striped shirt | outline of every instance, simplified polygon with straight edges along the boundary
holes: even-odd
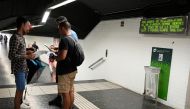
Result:
[[[16,73],[20,71],[22,71],[26,72],[27,70],[27,65],[25,57],[26,51],[26,46],[25,39],[21,34],[20,36],[17,32],[15,35],[14,33],[10,39],[9,46],[9,52],[8,57],[11,61],[11,70],[12,72],[10,73]]]

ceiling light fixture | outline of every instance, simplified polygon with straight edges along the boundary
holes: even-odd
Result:
[[[41,23],[46,23],[47,20],[50,14],[51,10],[46,10],[43,16]]]
[[[13,30],[16,30],[16,28],[11,29],[1,30],[0,32],[5,32]]]
[[[15,30],[18,28],[13,28],[11,29],[1,30],[0,32],[5,32]],[[44,25],[32,25],[32,29],[33,28],[39,27]]]
[[[65,1],[60,3],[50,7],[47,9],[55,9],[62,6],[70,3],[75,1],[77,0],[67,0]]]
[[[32,28],[40,27],[44,25],[32,25]]]

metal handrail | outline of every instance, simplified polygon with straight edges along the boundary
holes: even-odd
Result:
[[[92,67],[94,66],[101,61],[105,59],[103,57],[99,59],[89,66],[89,68],[94,69]]]

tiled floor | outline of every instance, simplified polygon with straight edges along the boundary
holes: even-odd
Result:
[[[75,108],[73,109],[173,109],[162,104],[158,104],[155,108],[155,104],[147,100],[143,99],[143,96],[130,91],[110,82],[109,82],[105,80],[94,80],[90,81],[79,81],[75,82],[75,103],[74,101]],[[57,107],[48,105],[48,101],[52,100],[56,95],[57,91],[57,87],[54,83],[46,84],[44,83],[51,82],[49,70],[47,66],[42,71],[47,73],[41,73],[41,75],[37,82],[38,84],[35,84],[37,83],[27,85],[27,98],[30,102],[32,107],[32,109],[60,109]],[[2,44],[0,44],[0,109],[13,109],[13,101],[15,94],[15,87],[14,76],[10,74],[10,63],[7,57],[8,51],[6,46]]]
[[[76,83],[75,86],[76,93],[75,94],[75,103],[76,108],[83,109],[156,109],[154,108],[161,109],[173,109],[171,108],[158,103],[157,107],[156,108],[154,103],[147,100],[144,100],[142,96],[112,83],[108,82],[96,82],[92,83]],[[56,107],[48,105],[48,101],[49,101],[55,97],[57,92],[57,86],[55,85],[40,86],[42,85],[38,86],[28,86],[27,89],[27,98],[30,102],[31,103],[32,109],[57,109]],[[0,109],[11,109],[13,105],[13,98],[11,97],[14,97],[15,88],[2,88],[4,89],[0,89],[0,105],[3,103]],[[6,101],[8,103],[4,104]]]
[[[149,100],[145,100],[143,96],[140,95],[130,91],[123,88],[119,88],[117,89],[99,90],[95,91],[81,92],[78,93],[82,96],[93,103],[93,104],[102,109],[172,109],[169,107],[165,106],[158,103],[158,104],[156,107],[155,102]]]
[[[26,97],[30,100],[31,108],[32,109],[59,109],[59,107],[55,106],[50,106],[48,105],[48,101],[55,98],[56,96],[56,94],[51,94],[47,95],[43,95],[35,96]],[[0,98],[0,109],[13,109],[13,104],[14,98]],[[74,109],[78,109],[75,105],[74,108]]]
[[[121,88],[121,87],[116,85],[109,82],[97,82],[93,83],[77,83],[73,86],[75,86],[75,91],[77,92],[81,92],[94,91],[99,90],[116,89]],[[32,96],[42,95],[49,94],[53,94],[57,93],[57,85],[28,85],[27,88],[27,95]],[[3,98],[14,97],[14,94],[16,89],[14,88],[1,88],[0,91],[0,98]]]

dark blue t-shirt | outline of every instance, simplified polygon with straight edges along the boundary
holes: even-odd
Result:
[[[59,45],[59,51],[66,50],[68,50],[67,55],[65,59],[66,60],[58,61],[57,63],[56,72],[58,75],[62,75],[70,73],[77,70],[77,67],[74,65],[72,63],[71,58],[72,60],[72,55],[74,51],[74,47],[75,43],[73,39],[72,38],[68,36],[69,37],[65,37],[61,38]]]

